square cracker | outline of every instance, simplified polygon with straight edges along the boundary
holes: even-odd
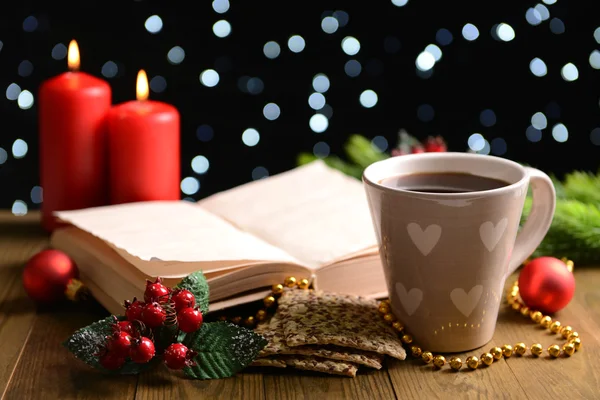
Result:
[[[352,363],[309,356],[295,355],[274,355],[268,357],[256,359],[251,365],[254,366],[275,366],[279,367],[281,364],[298,369],[303,370],[319,372],[336,375],[341,375],[351,377],[355,377],[358,370],[358,366]]]
[[[282,368],[286,368],[287,366],[286,362],[284,360],[272,357],[266,357],[262,358],[258,358],[251,362],[250,366],[261,367],[269,367]]]
[[[279,300],[277,312],[282,322],[285,340],[288,346],[303,346],[312,344],[325,345],[330,344],[384,354],[402,360],[406,359],[406,354],[398,335],[392,327],[386,324],[378,311],[377,300],[351,295],[309,290],[292,290],[284,292]]]
[[[330,345],[319,346],[315,345],[297,346],[292,347],[287,345],[283,332],[283,326],[282,321],[277,312],[270,321],[259,324],[256,328],[256,332],[262,335],[269,342],[259,354],[260,357],[278,354],[293,354],[309,356],[314,356],[327,359],[339,360],[363,365],[377,369],[381,369],[384,356],[376,353],[355,349]]]

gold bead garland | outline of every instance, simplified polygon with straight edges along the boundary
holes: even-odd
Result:
[[[567,341],[562,347],[556,344],[551,345],[546,349],[551,358],[557,358],[563,355],[568,358],[581,349],[581,340],[578,333],[570,326],[564,326],[558,321],[553,321],[551,317],[543,315],[540,311],[532,310],[525,306],[519,296],[518,282],[514,282],[511,288],[507,291],[506,298],[508,305],[523,316],[554,334],[558,334]],[[446,359],[440,355],[435,355],[431,352],[425,350],[413,343],[413,337],[406,333],[401,322],[392,314],[389,300],[384,300],[379,303],[378,309],[384,320],[394,328],[404,344],[412,344],[410,348],[412,356],[416,358],[421,358],[424,363],[429,364],[433,363],[434,369],[441,369],[446,363]],[[465,361],[467,367],[472,370],[482,366],[489,366],[503,358],[509,358],[514,355],[519,356],[526,355],[528,348],[525,343],[519,342],[513,346],[506,344],[501,347],[494,347],[479,357],[473,356],[467,357]],[[455,371],[459,371],[463,365],[462,359],[458,357],[452,357],[449,361],[450,368]],[[535,342],[529,349],[533,357],[540,357],[543,353],[543,348],[541,344]],[[571,260],[563,259],[568,269],[572,272],[574,264]]]
[[[399,336],[403,344],[410,345],[411,356],[419,358],[426,364],[432,364],[435,369],[442,369],[447,363],[453,371],[460,371],[465,364],[471,371],[483,366],[490,366],[496,361],[516,355],[523,356],[527,353],[528,348],[525,343],[519,342],[513,346],[506,344],[501,347],[494,347],[479,357],[470,356],[465,359],[464,364],[462,359],[456,356],[447,361],[445,357],[425,350],[413,343],[413,337],[405,331],[405,326],[392,314],[389,300],[383,300],[378,305],[378,310],[385,322],[392,326]],[[531,310],[523,304],[519,296],[518,282],[515,282],[507,292],[506,301],[511,308],[533,322],[555,334],[559,335],[567,341],[562,347],[556,344],[551,345],[546,349],[551,358],[557,358],[562,355],[569,357],[581,349],[582,344],[578,333],[570,326],[564,326],[558,321],[553,321],[550,316],[545,316],[539,311]],[[299,280],[291,276],[284,279],[284,284],[276,284],[272,286],[271,293],[263,299],[264,308],[258,310],[255,315],[244,318],[237,316],[231,317],[221,316],[219,320],[227,320],[235,324],[244,326],[251,329],[255,327],[257,322],[265,321],[269,313],[276,309],[278,299],[286,288],[297,288],[303,290],[310,290],[310,281],[304,278]],[[540,357],[543,353],[543,348],[541,344],[535,342],[529,349],[533,357]],[[574,265],[572,261],[563,259],[571,272]]]

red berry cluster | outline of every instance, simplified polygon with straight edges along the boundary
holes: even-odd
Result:
[[[399,156],[409,154],[415,154],[429,152],[447,152],[447,145],[441,136],[429,136],[426,140],[422,142],[402,130],[399,135],[399,143],[397,147],[392,150],[391,155],[394,156]]]
[[[115,321],[112,335],[108,337],[102,350],[99,354],[99,362],[106,369],[113,370],[121,368],[128,359],[136,363],[147,363],[155,357],[156,353],[155,343],[152,339],[154,330],[165,325],[176,325],[179,331],[187,333],[192,333],[201,327],[203,320],[202,312],[195,306],[195,297],[191,292],[185,289],[177,289],[173,290],[163,285],[161,279],[157,278],[155,282],[147,281],[143,302],[135,298],[131,301],[125,301],[125,321]],[[162,356],[165,363],[169,368],[180,369],[194,364],[193,359],[197,353],[180,343],[172,343],[165,350]]]

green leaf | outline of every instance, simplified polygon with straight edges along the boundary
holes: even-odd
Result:
[[[209,287],[205,277],[201,271],[197,271],[189,275],[182,280],[176,287],[176,288],[189,290],[195,297],[196,305],[200,307],[200,310],[204,316],[208,313],[209,305]]]
[[[231,377],[244,368],[254,360],[267,343],[265,339],[251,330],[230,323],[219,321],[221,322],[204,323],[198,332],[187,336],[185,343],[199,354],[194,359],[196,366],[184,368],[184,373],[191,378],[200,379],[215,379]]]
[[[114,317],[111,316],[78,330],[66,341],[63,344],[74,356],[87,364],[95,368],[103,369],[99,363],[97,354],[101,347],[106,342],[106,337],[110,335],[112,331],[111,327],[114,322]]]
[[[112,326],[115,321],[114,316],[111,316],[78,330],[66,341],[62,344],[78,359],[95,368],[108,373],[123,374],[137,374],[149,368],[154,362],[143,364],[137,364],[129,360],[118,370],[110,371],[105,369],[100,365],[99,360],[98,353],[106,341],[106,337],[112,333]]]

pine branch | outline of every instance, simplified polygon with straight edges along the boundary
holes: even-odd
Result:
[[[600,204],[600,175],[593,174],[588,172],[576,171],[566,175],[564,185],[565,196],[568,198],[578,200],[585,203],[591,203]]]
[[[577,200],[557,199],[555,215],[550,229],[533,256],[536,257],[545,255],[559,258],[567,257],[579,265],[600,265],[600,204],[587,203]],[[525,204],[522,221],[524,222],[531,209],[532,198],[528,197]]]

